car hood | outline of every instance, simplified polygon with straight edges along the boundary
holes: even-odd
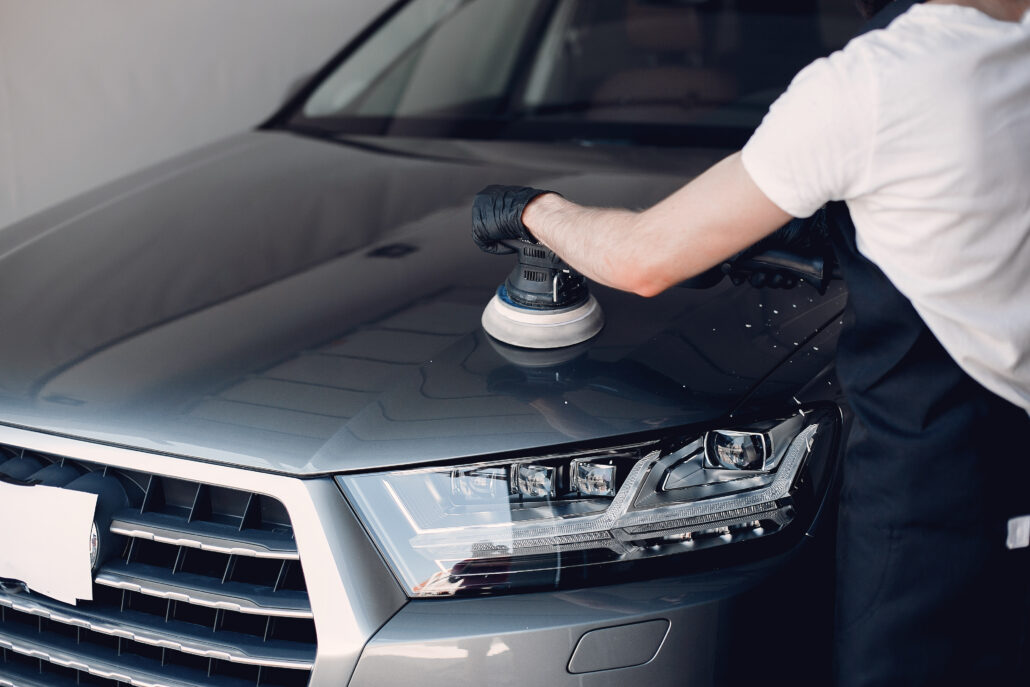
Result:
[[[842,309],[844,294],[839,287],[822,296],[809,286],[777,292],[723,284],[706,290],[676,288],[649,300],[594,285],[608,322],[600,336],[576,348],[539,352],[509,348],[492,341],[479,326],[481,310],[511,267],[511,258],[482,255],[469,240],[469,206],[473,194],[486,183],[522,183],[555,189],[580,202],[639,207],[654,202],[715,160],[718,153],[491,143],[361,140],[326,142],[283,132],[253,132],[216,144],[117,182],[0,231],[0,422],[95,441],[261,469],[307,475],[538,449],[666,428],[715,422],[726,417],[752,389]]]

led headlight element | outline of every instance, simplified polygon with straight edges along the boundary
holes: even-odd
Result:
[[[451,483],[452,495],[472,501],[493,499],[501,492],[507,488],[507,477],[503,468],[499,467],[479,467],[475,468],[454,470],[451,475]]]
[[[763,470],[769,453],[768,440],[764,434],[756,432],[718,430],[706,433],[705,450],[709,467],[721,467],[727,469],[750,470]]]
[[[797,477],[817,440],[833,436],[836,419],[832,412],[801,414],[753,428],[719,432],[672,444],[655,441],[597,451],[481,463],[459,467],[425,468],[340,476],[338,482],[411,596],[430,596],[492,592],[519,586],[552,584],[571,569],[590,570],[592,566],[670,555],[765,536],[781,530],[794,519]],[[714,462],[708,458],[710,443],[723,450]]]
[[[512,465],[512,493],[526,498],[555,498],[557,490],[557,468],[552,466],[524,463]]]
[[[605,464],[578,460],[572,462],[571,477],[574,490],[584,496],[594,496],[607,497],[615,495],[615,488],[616,466],[611,464]]]

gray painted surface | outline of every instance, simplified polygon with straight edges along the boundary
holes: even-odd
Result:
[[[744,565],[703,572],[678,571],[677,577],[566,591],[464,599],[409,602],[367,644],[350,683],[351,687],[415,684],[425,687],[449,687],[469,683],[469,676],[484,676],[478,684],[553,687],[623,687],[634,684],[662,687],[687,685],[806,684],[826,657],[808,655],[808,647],[793,644],[794,637],[805,636],[807,625],[825,613],[827,580],[818,578],[825,568],[813,565],[811,540],[787,554]],[[629,626],[621,652],[640,655],[655,649],[654,634],[647,631],[655,621],[669,629],[655,658],[634,666],[576,674],[568,672],[569,660],[581,638],[601,629]],[[799,594],[815,604],[798,607]]]
[[[577,349],[535,356],[497,346],[480,330],[480,310],[510,268],[510,258],[482,255],[468,237],[469,199],[486,181],[499,180],[555,188],[584,202],[644,205],[673,189],[707,160],[672,151],[640,152],[634,166],[608,152],[547,145],[412,142],[408,148],[382,151],[363,145],[333,144],[284,133],[258,132],[227,140],[86,195],[0,232],[0,318],[8,335],[0,339],[0,417],[7,423],[117,444],[292,473],[320,473],[522,450],[668,427],[706,423],[725,416],[752,387],[843,307],[844,294],[838,284],[823,298],[809,287],[780,291],[723,285],[707,290],[673,289],[651,300],[595,286],[609,323],[599,337]]]

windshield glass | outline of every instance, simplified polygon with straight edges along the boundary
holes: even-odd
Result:
[[[859,25],[851,0],[413,0],[401,6],[366,40],[355,48],[311,94],[291,122],[325,133],[548,140],[563,139],[598,139],[673,144],[700,143],[740,145],[793,75],[809,61],[842,46]]]

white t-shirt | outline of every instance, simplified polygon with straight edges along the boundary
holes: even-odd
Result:
[[[885,28],[853,39],[845,48],[804,68],[772,108],[743,151],[742,162],[757,186],[777,205],[795,217],[807,217],[829,200],[846,200],[854,223],[859,251],[877,265],[906,297],[956,362],[984,386],[1030,412],[1030,11],[1017,23],[996,20],[973,8],[954,5],[916,5]]]

